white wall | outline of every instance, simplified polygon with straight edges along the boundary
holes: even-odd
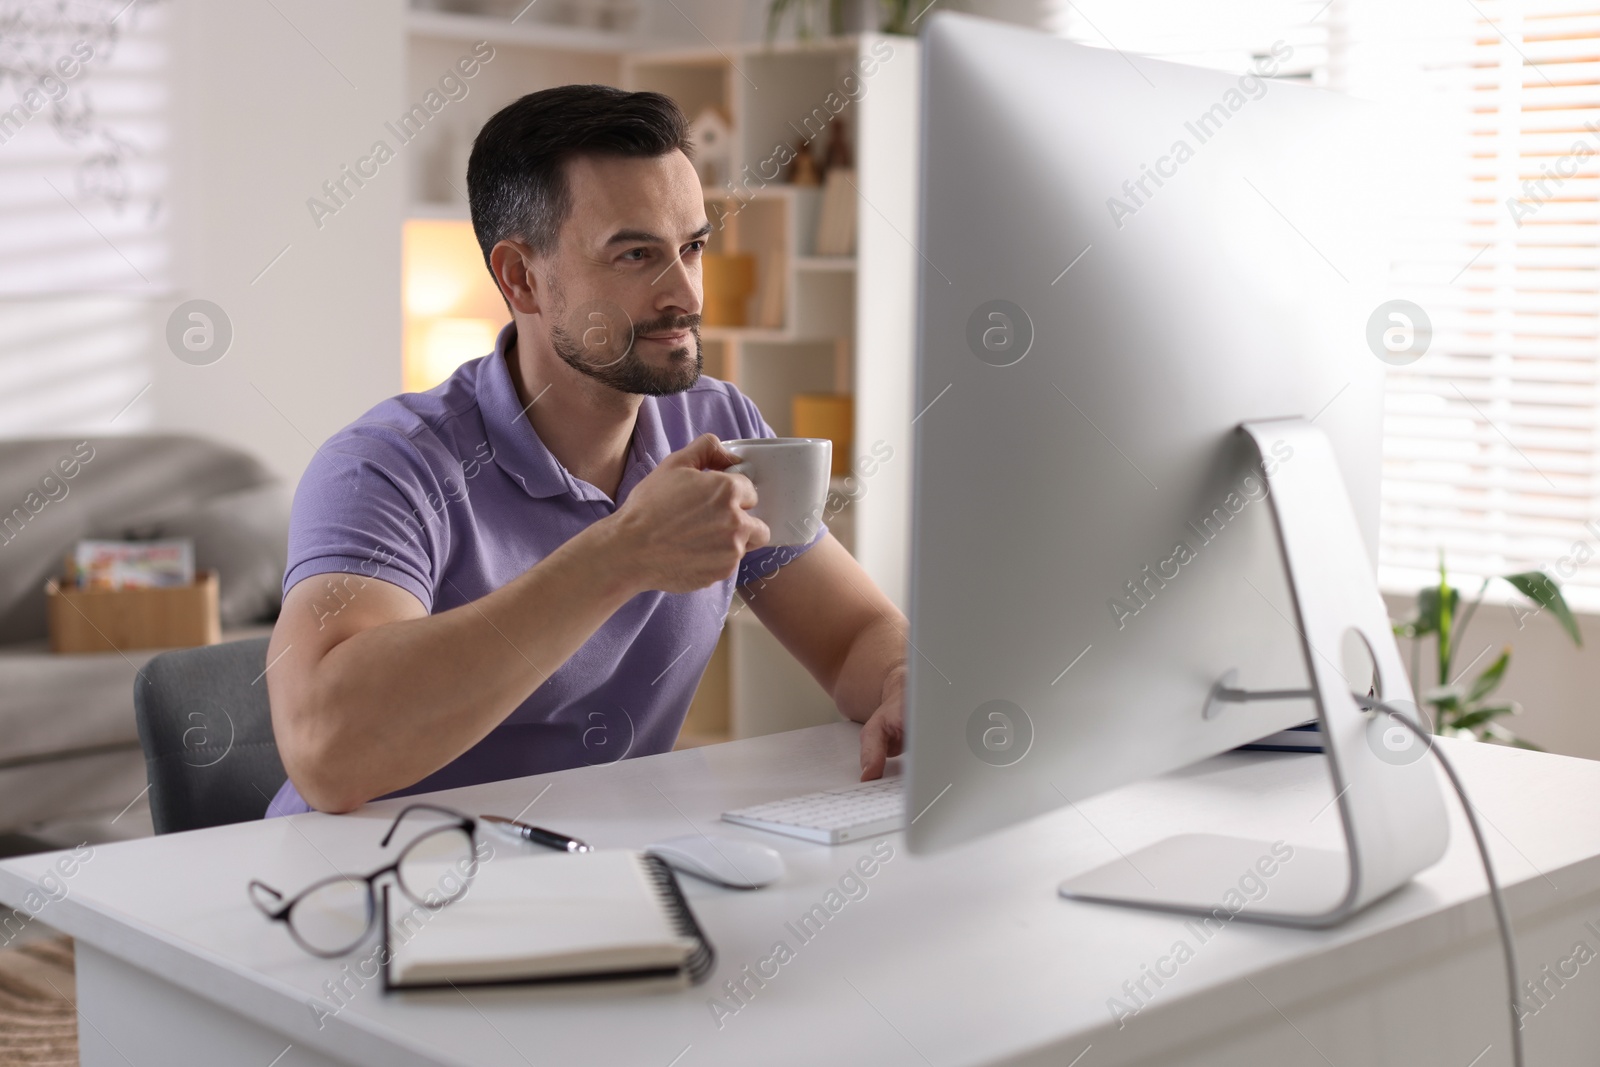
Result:
[[[172,303],[193,295],[214,301],[230,315],[236,332],[231,351],[216,365],[192,368],[159,349],[154,354],[148,425],[212,434],[254,450],[287,478],[296,479],[318,444],[379,400],[400,391],[399,219],[405,181],[400,158],[385,166],[318,229],[305,203],[328,180],[366,154],[401,108],[403,65],[402,0],[273,0],[176,0],[181,11],[182,166],[178,194],[186,285]]]

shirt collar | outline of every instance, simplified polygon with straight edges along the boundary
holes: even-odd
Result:
[[[567,495],[583,500],[605,501],[609,499],[600,489],[573,477],[547,449],[530,422],[511,377],[509,359],[515,358],[516,324],[507,323],[498,336],[494,352],[483,362],[478,385],[478,402],[496,464],[523,487],[530,497],[539,498]],[[671,451],[654,397],[645,396],[639,406],[627,460],[615,503],[620,504],[630,490]]]
[[[673,449],[666,436],[659,410],[659,398],[645,395],[639,405],[627,463],[618,490],[617,501],[619,505],[635,485],[654,469]]]

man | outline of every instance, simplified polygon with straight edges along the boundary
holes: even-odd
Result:
[[[701,252],[710,233],[683,114],[666,96],[568,85],[523,97],[486,123],[470,155],[468,182],[474,231],[512,316],[492,354],[467,363],[438,388],[381,402],[318,449],[295,494],[283,608],[269,648],[267,678],[276,740],[289,777],[268,812],[349,811],[374,798],[489,781],[670,750],[739,586],[756,614],[829,693],[844,716],[861,723],[861,779],[875,778],[902,747],[905,619],[824,527],[809,545],[772,549],[767,526],[750,514],[757,495],[718,440],[773,435],[754,405],[730,384],[700,376]]]

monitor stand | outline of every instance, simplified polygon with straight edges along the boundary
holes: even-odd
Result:
[[[1380,699],[1412,708],[1410,685],[1331,446],[1323,432],[1302,418],[1249,422],[1239,428],[1254,443],[1265,473],[1270,445],[1281,440],[1293,447],[1292,460],[1272,464],[1265,480],[1312,688],[1307,691],[1254,693],[1234,687],[1231,672],[1221,678],[1197,716],[1225,715],[1228,703],[1300,695],[1315,702],[1334,795],[1328,815],[1338,812],[1346,848],[1343,852],[1283,842],[1203,834],[1177,835],[1061,883],[1060,893],[1071,899],[1198,915],[1221,923],[1232,919],[1313,928],[1338,924],[1441,859],[1450,835],[1442,794],[1424,744],[1396,745],[1404,728],[1359,707],[1351,695],[1353,681],[1363,692],[1373,683]],[[1351,631],[1370,656],[1375,682],[1344,678],[1340,661]],[[1247,888],[1263,882],[1267,891],[1252,903],[1241,890],[1241,879]]]

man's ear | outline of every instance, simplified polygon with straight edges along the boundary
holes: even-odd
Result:
[[[531,248],[523,242],[507,239],[497,243],[491,250],[490,263],[495,279],[504,297],[515,312],[531,315],[541,313],[544,294],[541,290],[535,272],[536,257]]]

